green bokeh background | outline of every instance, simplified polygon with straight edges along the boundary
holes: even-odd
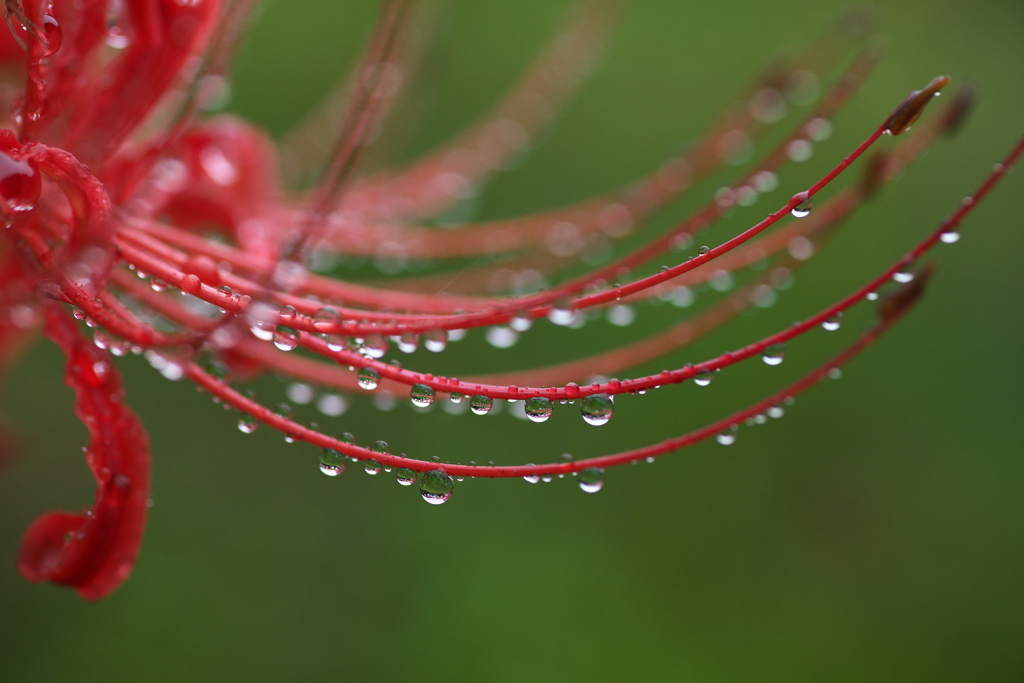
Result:
[[[415,680],[998,681],[1024,678],[1024,467],[1021,456],[1023,186],[1019,169],[971,218],[960,243],[937,251],[941,267],[924,305],[836,381],[802,396],[781,421],[741,431],[735,446],[704,444],[655,463],[612,470],[600,495],[584,495],[569,480],[531,486],[521,481],[466,481],[448,504],[434,509],[384,474],[371,479],[354,466],[333,481],[318,474],[314,448],[286,444],[267,428],[243,437],[231,416],[185,384],[166,383],[137,358],[123,360],[130,401],[149,428],[153,445],[153,507],[141,558],[131,579],[105,602],[88,605],[66,590],[22,583],[14,568],[22,530],[42,511],[85,505],[93,495],[59,353],[48,343],[38,344],[12,374],[3,408],[25,435],[25,457],[0,474],[0,680],[16,682],[63,680]],[[892,0],[877,8],[889,55],[809,163],[784,175],[773,206],[839,159],[906,95],[941,72],[976,84],[981,100],[959,137],[941,141],[803,271],[775,309],[749,317],[666,365],[709,357],[807,315],[880,270],[952,210],[1024,131],[1024,5],[1017,0]],[[805,46],[844,11],[840,5],[803,0],[700,4],[641,0],[624,16],[602,66],[523,165],[492,180],[480,203],[478,217],[515,215],[587,197],[632,179],[693,140],[720,107],[777,53]],[[564,408],[542,426],[497,416],[418,415],[405,405],[382,413],[363,402],[323,426],[426,458],[525,463],[570,452],[580,457],[643,444],[695,427],[776,387],[856,334],[867,318],[854,315],[835,336],[818,333],[792,345],[782,368],[753,367],[724,371],[707,390],[684,385],[619,400],[614,422],[597,431]],[[304,0],[269,1],[237,64],[234,110],[280,134],[352,60],[371,24],[375,4]],[[452,2],[428,74],[431,87],[407,154],[429,148],[469,124],[508,86],[565,15],[565,2],[464,2]],[[601,323],[558,333],[541,323],[516,351],[496,357],[474,333],[444,358],[416,356],[405,364],[481,371],[559,358],[666,323],[677,309],[649,308],[626,334]],[[765,199],[711,232],[712,245],[769,209]],[[673,208],[665,223],[698,205],[717,187],[712,181]],[[281,382],[260,384],[265,401],[281,400]]]

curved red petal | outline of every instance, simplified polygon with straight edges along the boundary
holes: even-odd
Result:
[[[74,323],[56,302],[46,307],[46,335],[58,344],[68,356],[65,380],[76,393],[75,411],[91,433],[85,457],[97,481],[96,504],[86,513],[52,512],[39,517],[26,531],[18,558],[19,571],[26,580],[60,583],[75,588],[81,597],[90,600],[101,599],[118,587],[130,574],[140,549],[147,510],[150,465],[148,438],[138,418],[124,403],[124,390],[118,374],[108,355],[82,336]]]

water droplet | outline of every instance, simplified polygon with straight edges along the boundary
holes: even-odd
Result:
[[[952,244],[958,242],[961,236],[960,233],[954,230],[949,230],[940,234],[940,241],[946,244]]]
[[[579,472],[578,479],[578,483],[581,490],[587,493],[595,493],[599,491],[603,488],[605,481],[605,474],[603,468],[593,467],[588,467]]]
[[[893,280],[898,283],[905,284],[911,282],[914,278],[914,272],[900,271],[893,274],[892,277]]]
[[[813,204],[812,200],[807,191],[795,194],[791,200],[797,204],[791,209],[791,214],[797,218],[803,218],[810,214]]]
[[[367,474],[372,476],[378,474],[381,470],[381,464],[375,460],[371,459],[364,462],[364,469]]]
[[[253,433],[256,430],[259,423],[255,417],[247,413],[242,413],[239,418],[237,424],[238,428],[242,433],[249,434]]]
[[[714,373],[711,371],[702,371],[693,376],[693,381],[696,386],[705,387],[711,384]]]
[[[40,175],[28,160],[17,160],[4,153],[0,152],[0,195],[6,202],[8,207],[13,211],[27,211],[34,208],[40,197],[42,184]]]
[[[290,292],[296,290],[307,278],[308,274],[304,266],[297,261],[284,259],[276,264],[272,277],[274,284],[284,292]]]
[[[341,323],[342,318],[339,312],[335,309],[331,307],[322,307],[314,314],[313,321],[314,329],[319,332],[326,333],[335,331],[336,326]]]
[[[340,452],[331,448],[323,448],[319,459],[321,472],[326,475],[331,477],[336,476],[344,471],[346,464],[344,455]]]
[[[381,379],[380,373],[376,369],[365,367],[359,370],[357,382],[361,388],[370,391],[376,389]]]
[[[523,477],[524,481],[531,484],[535,484],[540,482],[540,475],[536,474],[528,474]],[[535,466],[535,463],[527,463],[526,467],[530,467]]]
[[[437,353],[444,351],[447,346],[449,338],[449,334],[447,330],[441,329],[435,329],[427,332],[424,336],[424,347],[429,351]]]
[[[827,331],[835,331],[839,329],[841,325],[842,312],[837,312],[835,315],[822,322],[822,328]]]
[[[422,498],[427,502],[433,505],[439,505],[449,500],[452,494],[454,483],[452,479],[447,473],[439,469],[430,471],[424,474],[420,482],[420,490]]]
[[[362,349],[363,354],[373,359],[378,360],[382,358],[387,353],[389,346],[388,340],[380,334],[371,334],[366,336],[363,342]]]
[[[795,139],[788,143],[786,147],[786,153],[790,160],[796,162],[801,162],[806,161],[812,157],[814,149],[812,143],[807,140],[801,139]]]
[[[549,321],[558,326],[568,326],[574,323],[578,314],[576,310],[563,303],[551,309],[548,315]]]
[[[735,431],[730,429],[720,433],[716,436],[716,440],[719,444],[724,445],[731,445],[735,443],[737,437]]]
[[[698,250],[698,254],[702,256],[707,254],[711,251],[711,247],[704,245],[706,246],[701,246]]]
[[[285,387],[285,394],[289,400],[300,405],[304,405],[313,399],[314,392],[312,387],[302,382],[293,382]]]
[[[292,328],[280,325],[275,328],[273,335],[274,346],[283,351],[290,351],[296,348],[299,344],[299,332]]]
[[[274,333],[277,327],[278,307],[270,302],[258,301],[250,306],[245,313],[245,318],[253,335],[262,341],[271,341],[274,337]],[[222,292],[231,297],[230,287],[224,292],[225,287],[221,287]]]
[[[390,455],[390,447],[388,443],[382,440],[379,440],[372,443],[369,448],[370,451],[378,455],[386,456]]]
[[[606,318],[610,324],[620,327],[626,327],[633,323],[636,317],[633,307],[626,305],[616,305],[606,310]]]
[[[500,349],[510,348],[518,342],[519,333],[510,327],[500,326],[489,327],[485,334],[485,338],[491,346]]]
[[[765,349],[762,355],[762,359],[767,365],[776,366],[782,363],[785,355],[785,348],[783,344],[770,345]]]
[[[553,412],[553,406],[551,400],[545,397],[531,397],[526,400],[524,407],[527,418],[532,421],[538,423],[543,422],[550,418]]]
[[[522,315],[516,315],[509,321],[509,327],[514,331],[522,333],[530,329],[532,325],[532,318]]]
[[[344,397],[338,394],[330,393],[321,394],[317,399],[316,404],[317,409],[326,416],[336,417],[341,415],[347,410],[348,406]]]
[[[876,292],[869,292],[865,295],[865,299],[869,301],[873,301],[878,300],[879,296],[880,295]]]
[[[493,406],[493,402],[490,397],[483,395],[473,395],[470,400],[470,407],[472,412],[477,415],[484,415],[490,412]]]
[[[397,347],[402,353],[409,354],[414,352],[417,350],[419,343],[419,336],[413,332],[407,331],[402,333],[397,341]]]
[[[429,386],[425,384],[416,384],[411,387],[410,394],[411,401],[415,406],[423,408],[430,406],[435,401],[435,391]]]
[[[465,396],[459,392],[451,392],[450,399],[451,403],[456,404],[460,403],[464,400]]]
[[[290,405],[286,403],[277,403],[273,408],[273,413],[277,416],[284,419],[291,419],[292,415],[292,409]]]
[[[403,486],[409,486],[415,483],[418,475],[417,472],[409,468],[403,467],[398,469],[395,471],[397,483]]]
[[[612,398],[607,394],[600,393],[588,395],[581,400],[581,413],[584,421],[591,425],[600,426],[607,424],[610,420],[614,411],[614,403]]]
[[[780,405],[773,405],[766,410],[767,416],[774,419],[778,419],[784,416],[785,409]]]

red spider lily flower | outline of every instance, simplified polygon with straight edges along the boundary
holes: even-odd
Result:
[[[955,213],[883,272],[832,305],[774,334],[709,359],[647,375],[627,375],[631,367],[669,355],[749,309],[770,304],[784,279],[823,246],[855,208],[904,170],[936,137],[959,126],[970,104],[969,93],[954,95],[937,115],[917,120],[951,79],[940,75],[879,119],[863,141],[815,182],[776,202],[768,216],[721,244],[700,247],[702,231],[738,207],[750,206],[777,187],[780,167],[806,158],[878,58],[873,48],[861,48],[829,86],[818,85],[842,55],[840,36],[766,73],[736,100],[695,146],[626,188],[575,205],[513,220],[472,223],[448,230],[429,223],[466,201],[487,177],[510,162],[544,126],[587,71],[618,8],[615,3],[583,3],[560,35],[489,115],[434,153],[399,169],[360,174],[361,163],[421,56],[408,38],[414,3],[389,0],[344,92],[337,132],[312,189],[286,191],[273,141],[243,121],[203,113],[222,94],[226,68],[254,3],[222,0],[7,0],[11,39],[0,45],[0,55],[23,80],[6,104],[14,119],[0,134],[0,207],[6,227],[0,274],[0,360],[10,364],[36,324],[68,355],[66,378],[91,437],[85,455],[98,484],[96,504],[85,514],[50,512],[31,525],[23,542],[18,568],[26,579],[71,585],[86,599],[102,599],[128,576],[139,551],[147,509],[149,462],[147,435],[127,405],[113,356],[140,352],[168,379],[188,379],[240,414],[239,428],[250,433],[261,423],[321,449],[320,468],[333,477],[355,459],[372,472],[387,468],[433,503],[448,501],[456,478],[576,476],[583,491],[598,491],[607,467],[655,458],[709,438],[731,444],[741,424],[781,413],[790,399],[831,375],[895,324],[917,302],[934,267],[923,258],[936,243],[956,241],[964,219],[1024,152],[1020,141]],[[344,394],[404,395],[421,408],[439,402],[483,416],[505,401],[533,423],[547,421],[561,404],[575,404],[585,422],[599,427],[612,421],[616,396],[687,381],[706,386],[716,372],[752,358],[782,363],[786,343],[815,328],[836,329],[846,310],[877,299],[877,322],[828,362],[760,401],[692,432],[631,450],[576,460],[509,466],[439,463],[391,453],[384,441],[364,447],[293,420],[289,408],[265,406],[235,385],[266,370],[329,389],[327,413],[339,413]],[[539,319],[573,327],[599,309],[613,322],[631,319],[634,307],[655,298],[685,304],[696,286],[741,281],[726,298],[666,330],[593,355],[509,373],[457,378],[388,361],[390,352],[443,351],[469,328],[484,328],[493,347],[507,348]],[[647,235],[648,222],[690,187],[733,163],[747,169],[665,234]],[[337,257],[372,257],[390,277],[386,287],[342,279]],[[781,126],[793,104],[809,108],[756,162],[747,157]],[[818,194],[855,166],[861,176],[825,201]],[[436,267],[436,275],[412,277],[403,267],[411,260]],[[456,280],[443,269],[467,263]],[[307,127],[323,140],[315,117]]]

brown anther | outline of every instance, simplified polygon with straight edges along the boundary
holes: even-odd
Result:
[[[869,161],[866,167],[860,183],[860,192],[865,199],[869,199],[874,196],[888,177],[890,156],[883,152],[874,155]]]
[[[890,324],[895,322],[912,308],[920,299],[924,293],[927,282],[935,271],[937,267],[934,262],[930,262],[915,273],[913,279],[888,293],[878,303],[878,318],[884,324]]]
[[[922,90],[912,92],[907,98],[896,110],[890,118],[886,126],[886,133],[893,135],[899,135],[907,131],[920,116],[926,106],[951,80],[949,76],[940,76],[935,78]]]
[[[940,127],[943,133],[950,135],[955,134],[966,119],[973,108],[976,97],[976,89],[969,84],[958,89],[954,94],[952,100],[943,112]]]

